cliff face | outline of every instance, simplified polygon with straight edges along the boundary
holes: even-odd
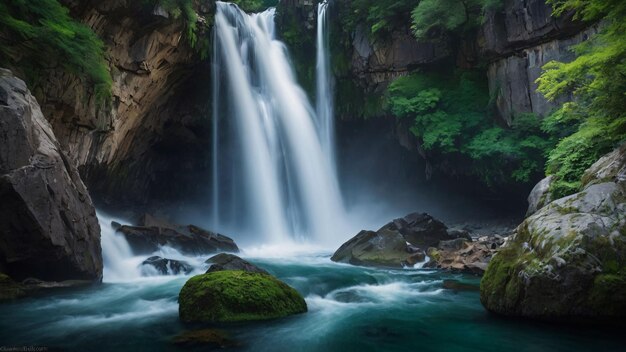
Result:
[[[205,157],[209,151],[208,91],[210,75],[209,64],[200,60],[199,54],[191,48],[185,34],[185,23],[170,17],[168,13],[159,8],[149,11],[139,2],[127,0],[104,1],[65,1],[73,16],[92,28],[104,42],[113,82],[111,103],[100,106],[86,83],[60,71],[53,70],[33,90],[64,149],[79,168],[96,199],[105,202],[121,204],[146,203],[162,199],[171,199],[198,192],[193,183],[189,182],[189,176],[207,173]]]
[[[16,279],[24,279],[30,277],[47,280],[58,280],[77,279],[99,281],[102,277],[102,261],[99,224],[88,192],[80,177],[76,168],[61,149],[49,124],[44,117],[37,102],[23,82],[15,77],[8,70],[0,69],[0,134],[3,144],[0,150],[0,239],[0,271]]]
[[[469,68],[487,64],[487,77],[491,96],[495,97],[497,110],[503,121],[510,124],[516,114],[534,113],[545,117],[559,102],[550,103],[537,92],[535,81],[539,76],[543,65],[552,60],[566,61],[573,59],[572,46],[585,40],[598,30],[588,24],[572,20],[572,14],[566,14],[558,18],[551,17],[552,9],[544,0],[505,0],[500,10],[487,13],[482,26],[475,33],[456,42],[425,42],[416,40],[407,28],[396,29],[384,40],[369,39],[364,28],[358,28],[351,37],[352,49],[350,66],[351,74],[363,89],[371,91],[384,88],[394,79],[418,68],[443,62],[455,62],[458,67]]]
[[[564,101],[548,102],[540,93],[536,92],[537,86],[535,82],[541,73],[541,67],[552,60],[571,61],[574,57],[571,47],[584,41],[598,30],[594,27],[589,28],[589,24],[572,20],[572,14],[566,14],[558,18],[551,17],[552,9],[544,0],[512,1],[506,0],[501,11],[489,13],[477,39],[480,55],[489,59],[488,76],[490,94],[496,98],[496,105],[501,118],[510,124],[516,115],[522,113],[534,113],[540,116],[545,116]]]

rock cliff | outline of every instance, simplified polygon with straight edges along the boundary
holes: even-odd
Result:
[[[208,62],[201,60],[201,55],[191,47],[185,35],[185,23],[174,18],[159,8],[150,8],[141,2],[125,0],[100,1],[82,1],[66,0],[65,4],[70,8],[72,16],[91,27],[105,43],[106,53],[113,82],[111,101],[103,105],[98,103],[93,92],[86,83],[69,74],[53,69],[47,72],[32,89],[69,159],[78,166],[94,197],[102,203],[131,205],[148,203],[161,200],[179,199],[202,192],[192,180],[208,173],[206,158],[210,151],[209,106],[210,69]]]
[[[102,277],[102,259],[100,241],[100,228],[90,196],[72,160],[62,151],[49,122],[44,118],[37,102],[23,82],[12,75],[8,70],[0,69],[0,136],[3,144],[0,150],[0,235],[0,270],[15,279],[24,279],[30,277],[46,280],[66,280],[71,279],[99,281]]]

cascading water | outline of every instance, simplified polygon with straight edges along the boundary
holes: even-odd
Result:
[[[317,62],[316,73],[316,109],[318,120],[318,131],[324,152],[331,160],[331,166],[335,163],[334,123],[333,98],[333,83],[330,68],[329,33],[327,19],[328,1],[324,1],[318,4],[317,17],[317,38],[316,42],[317,52],[316,58]]]
[[[213,64],[214,112],[214,179],[213,204],[214,226],[225,231],[245,232],[263,236],[266,241],[278,243],[293,237],[298,237],[327,243],[342,234],[343,207],[331,157],[324,153],[322,138],[317,132],[316,115],[305,94],[296,82],[284,44],[276,39],[274,25],[275,9],[271,8],[262,13],[248,15],[232,4],[217,1]]]

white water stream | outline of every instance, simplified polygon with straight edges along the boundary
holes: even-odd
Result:
[[[318,243],[336,243],[338,236],[344,237],[344,211],[336,177],[328,133],[327,122],[321,124],[305,93],[297,83],[290,63],[285,45],[276,38],[274,22],[275,9],[271,8],[259,14],[246,14],[233,4],[218,2],[215,19],[214,84],[214,136],[219,138],[214,145],[213,215],[215,229],[229,233],[248,233],[265,243],[281,243],[296,238]],[[332,109],[325,106],[322,113],[323,119],[329,122],[332,118]],[[330,104],[330,88],[326,88],[322,104]]]

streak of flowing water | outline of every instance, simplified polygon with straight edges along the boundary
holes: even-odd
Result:
[[[335,159],[334,126],[333,95],[333,84],[330,66],[329,33],[327,20],[328,0],[318,3],[317,18],[317,38],[316,42],[317,50],[316,61],[317,59],[316,78],[316,109],[318,120],[318,131],[324,152],[331,159],[331,165],[334,165]]]
[[[214,148],[214,191],[213,204],[214,226],[225,231],[254,234],[269,243],[281,243],[294,237],[324,243],[337,243],[345,234],[343,228],[344,211],[331,157],[326,154],[316,128],[316,115],[304,92],[296,82],[284,44],[276,39],[274,27],[275,8],[261,13],[248,15],[233,4],[218,2],[215,20],[215,48],[213,61],[214,73],[214,128],[220,127],[220,141]]]

